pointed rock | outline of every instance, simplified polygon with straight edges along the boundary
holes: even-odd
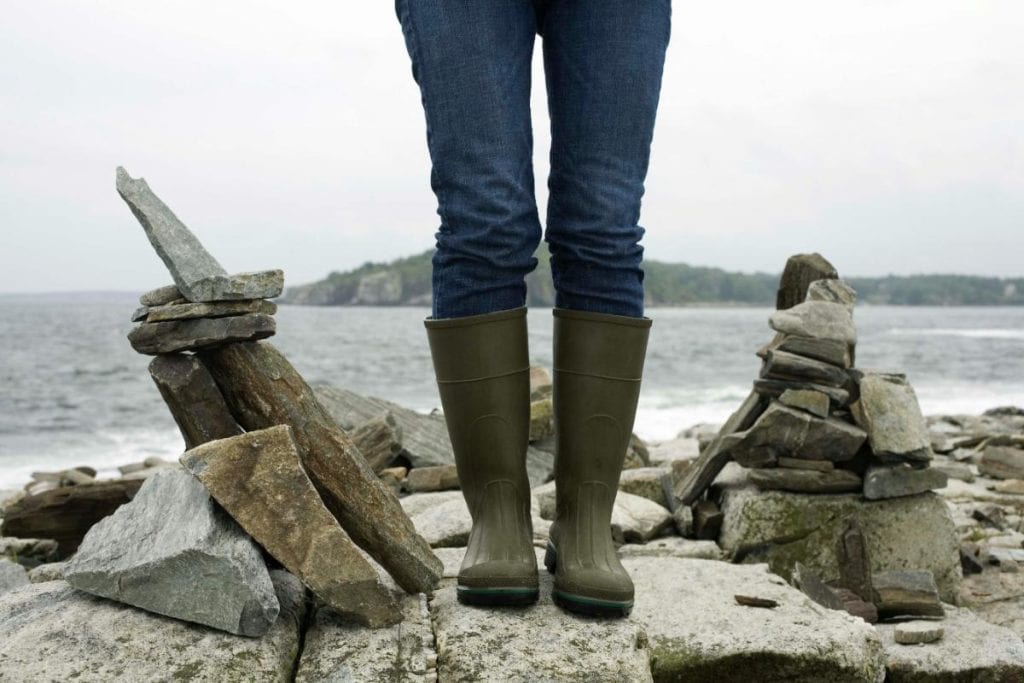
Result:
[[[834,266],[819,253],[796,254],[788,259],[781,277],[777,295],[776,305],[778,310],[788,309],[805,301],[807,297],[810,284],[818,280],[838,278],[838,273]]]
[[[224,511],[216,507],[205,488],[185,471],[168,469],[150,477],[131,501],[91,529],[65,570],[65,579],[75,588],[150,611],[241,635],[258,636],[266,634],[278,616],[279,605],[259,548]]]
[[[401,613],[391,594],[380,582],[376,570],[369,564],[326,508],[302,468],[297,447],[288,426],[280,426],[207,443],[186,452],[181,459],[182,464],[202,482],[216,499],[246,531],[291,572],[301,579],[320,599],[339,612],[369,626],[380,626],[401,621]]]
[[[242,432],[230,412],[219,389],[209,372],[195,356],[182,354],[159,355],[149,364],[149,372],[184,437],[186,449],[209,441],[238,435]]]

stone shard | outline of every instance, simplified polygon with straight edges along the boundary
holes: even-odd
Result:
[[[0,535],[24,538],[47,538],[58,542],[57,560],[68,557],[77,549],[83,537],[95,523],[112,513],[122,505],[130,501],[142,484],[142,480],[99,481],[84,485],[67,486],[23,497],[10,504],[4,509]]]
[[[695,503],[693,507],[693,523],[694,535],[697,540],[716,540],[720,531],[724,516],[716,503],[712,501],[702,500]]]
[[[847,519],[838,538],[836,555],[839,572],[839,582],[841,586],[851,591],[864,601],[871,602],[874,598],[871,563],[867,540],[863,529],[859,521],[852,517]]]
[[[850,311],[841,304],[819,301],[807,301],[788,309],[774,312],[769,319],[769,324],[775,331],[790,335],[833,340],[852,345],[856,343],[856,331]]]
[[[776,490],[807,493],[845,493],[861,490],[862,480],[856,473],[847,470],[837,469],[822,471],[782,468],[750,470],[749,479],[756,487],[765,490]]]
[[[818,417],[827,418],[829,414],[830,401],[829,396],[821,392],[809,390],[788,389],[779,396],[779,401],[783,404],[793,408],[798,408]]]
[[[774,401],[749,429],[736,435],[737,439],[729,451],[735,461],[746,466],[774,465],[780,456],[812,460],[848,461],[854,457],[866,438],[864,430],[835,418],[818,418],[802,410],[794,409]]]
[[[839,587],[833,589],[836,594],[843,602],[844,609],[850,614],[858,617],[871,624],[877,623],[879,618],[877,609],[874,604],[863,599],[855,593],[845,588]]]
[[[724,437],[746,430],[761,416],[768,404],[767,400],[755,391],[750,393],[741,406],[729,418],[713,441],[703,450],[682,478],[665,478],[668,485],[666,495],[671,510],[675,510],[678,506],[690,506],[709,487],[731,458],[723,443]]]
[[[806,301],[823,301],[837,303],[844,305],[852,312],[856,303],[857,297],[856,291],[841,279],[821,279],[813,282],[808,286]]]
[[[923,569],[932,570],[944,601],[959,601],[961,575],[958,535],[946,503],[935,492],[866,503],[859,494],[820,495],[758,490],[747,482],[748,471],[737,468],[722,474],[716,487],[724,517],[719,543],[728,556],[739,563],[767,562],[775,573],[789,579],[796,561],[802,563],[831,583],[840,577],[836,543],[848,518],[857,516],[863,528],[872,571]]]
[[[381,482],[347,435],[321,405],[309,386],[281,353],[268,343],[239,343],[202,352],[199,356],[215,378],[236,419],[244,429],[252,431],[283,425],[291,426],[303,466],[330,511],[353,540],[383,566],[407,592],[429,592],[440,577],[440,564],[427,542],[418,534],[391,491]]]
[[[619,479],[618,490],[645,498],[664,507],[668,507],[668,503],[665,497],[663,481],[666,476],[671,476],[672,468],[668,467],[646,467],[623,470]]]
[[[271,576],[281,611],[269,632],[260,638],[241,637],[154,614],[73,589],[64,581],[39,582],[0,597],[0,672],[19,681],[169,681],[275,683],[290,680],[300,643],[300,625],[304,622],[305,604],[303,586],[285,571],[273,571]]]
[[[197,285],[212,277],[227,277],[227,272],[213,256],[207,251],[196,237],[174,214],[171,210],[149,187],[144,178],[132,179],[123,167],[118,167],[116,175],[116,189],[142,226],[151,244],[172,275],[178,290],[192,301],[202,301]]]
[[[642,626],[650,643],[650,662],[655,681],[879,681],[884,671],[884,658],[880,642],[871,626],[842,612],[824,609],[761,565],[754,566],[667,557],[622,557],[622,563],[634,581],[636,592],[635,605],[629,621]],[[736,602],[736,594],[755,596],[778,603],[774,608],[755,611]]]
[[[148,323],[203,318],[214,318],[235,316],[251,313],[258,313],[266,315],[274,315],[277,310],[277,305],[270,301],[259,299],[255,300],[230,301],[207,303],[184,303],[150,307],[147,312],[145,319]]]
[[[267,632],[278,616],[279,605],[259,548],[224,511],[217,508],[204,487],[186,472],[168,469],[149,478],[132,501],[92,527],[65,570],[64,577],[74,588],[150,611],[241,635],[260,636]]]
[[[798,562],[794,568],[792,579],[795,586],[816,603],[828,609],[845,611],[845,604],[841,597],[815,573]]]
[[[894,374],[854,372],[859,388],[859,397],[851,406],[851,411],[856,421],[868,434],[869,443],[875,456],[884,462],[926,462],[931,458],[930,437],[914,391],[902,375]]]
[[[807,299],[810,285],[817,280],[838,278],[838,273],[833,265],[819,253],[809,253],[791,256],[787,261],[779,285],[776,306],[779,310],[788,309],[801,303]]]
[[[390,592],[381,584],[376,570],[362,555],[324,505],[303,469],[290,426],[283,425],[208,443],[188,451],[181,458],[182,464],[203,483],[214,497],[246,531],[291,572],[297,576],[324,602],[341,613],[371,627],[383,626],[401,620],[401,614]]]
[[[771,379],[794,380],[813,383],[842,388],[848,384],[850,380],[848,372],[843,369],[829,363],[808,358],[788,352],[779,350],[771,350],[767,352],[761,373],[762,377]]]
[[[979,472],[983,475],[999,479],[1024,479],[1024,450],[1005,446],[987,446],[984,450],[978,466]]]
[[[209,372],[195,356],[182,354],[159,355],[149,364],[149,372],[181,432],[187,449],[212,440],[231,437],[243,433],[230,412],[219,389]]]
[[[148,291],[140,295],[139,301],[141,305],[146,307],[167,305],[176,302],[185,302],[184,297],[175,285],[169,285]]]
[[[138,324],[129,334],[128,338],[134,350],[141,354],[154,355],[188,351],[195,351],[235,342],[259,340],[272,336],[276,330],[275,319],[271,316],[257,313],[221,318],[207,318]]]
[[[948,482],[948,476],[941,471],[930,467],[919,469],[913,468],[906,465],[894,465],[892,466],[873,466],[868,468],[864,478],[864,497],[869,500],[878,500],[918,494],[927,491],[946,487]]]
[[[787,468],[805,470],[811,470],[821,472],[828,472],[835,469],[835,465],[832,461],[826,460],[810,460],[795,458],[783,457],[779,457],[776,466],[780,468]]]
[[[777,379],[759,378],[753,381],[753,387],[755,392],[766,397],[777,398],[787,391],[792,390],[805,390],[818,392],[826,394],[834,406],[845,406],[849,403],[851,396],[848,390],[805,381],[786,379]]]
[[[927,570],[889,570],[872,574],[872,583],[875,594],[874,602],[878,608],[880,617],[885,618],[909,616],[925,616],[942,617],[944,613],[933,573]]]

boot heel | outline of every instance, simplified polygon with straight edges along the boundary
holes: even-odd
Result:
[[[557,552],[552,543],[548,541],[546,548],[544,559],[544,564],[548,572],[553,574],[555,572],[557,565]]]

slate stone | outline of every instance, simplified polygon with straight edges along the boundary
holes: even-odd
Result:
[[[243,300],[206,303],[193,303],[173,304],[149,308],[145,318],[148,323],[203,318],[214,318],[235,316],[251,313],[258,313],[268,315],[274,315],[277,310],[277,305],[271,301],[261,300]]]
[[[774,312],[768,320],[772,329],[783,334],[820,339],[829,339],[851,344],[856,344],[856,330],[849,309],[840,304],[820,301],[807,301],[788,309]]]
[[[210,442],[188,451],[181,458],[182,462],[249,534],[329,606],[364,625],[376,627],[400,621],[401,614],[391,594],[380,582],[376,571],[364,558],[324,505],[303,469],[290,426],[282,426],[250,432],[236,437]]]
[[[872,571],[922,569],[932,570],[944,601],[958,601],[961,579],[958,534],[949,510],[943,499],[934,493],[867,502],[858,494],[821,495],[759,490],[747,481],[748,471],[738,468],[722,473],[712,492],[716,494],[725,517],[718,541],[729,558],[744,563],[767,562],[776,573],[788,579],[796,562],[801,562],[829,582],[839,579],[836,543],[848,518],[857,516],[864,530]]]
[[[833,406],[840,407],[846,406],[849,402],[851,397],[850,392],[846,389],[828,386],[816,383],[798,380],[758,378],[753,383],[754,392],[767,397],[777,398],[789,390],[805,390],[814,391],[826,394],[829,398]]]
[[[758,357],[764,358],[770,350],[781,350],[805,357],[826,362],[841,368],[848,369],[853,365],[853,354],[851,345],[843,341],[786,335],[780,333],[768,344],[757,352]]]
[[[860,596],[846,588],[840,587],[833,588],[836,595],[842,600],[845,611],[852,615],[860,618],[866,622],[873,624],[878,622],[879,618],[878,611],[874,604],[863,599]]]
[[[881,618],[912,616],[925,616],[942,617],[944,613],[935,579],[931,571],[925,570],[891,570],[872,573],[872,583],[875,594],[874,602],[878,609]]]
[[[771,379],[794,380],[842,388],[850,382],[849,375],[845,370],[829,363],[808,358],[788,352],[779,350],[772,350],[767,352],[761,373],[762,377]]]
[[[153,612],[247,636],[261,636],[268,631],[278,616],[279,605],[259,548],[224,511],[216,507],[205,488],[185,471],[165,470],[148,479],[131,502],[93,526],[65,570],[64,577],[75,588]]]
[[[8,592],[29,584],[30,582],[27,572],[21,565],[8,559],[0,557],[0,594]]]
[[[856,421],[867,433],[872,452],[884,462],[927,462],[931,456],[929,435],[914,391],[902,375],[858,372],[853,374],[859,386],[859,398],[851,406],[851,411]]]
[[[300,641],[300,624],[304,622],[305,604],[303,586],[286,572],[274,571],[271,575],[281,613],[268,632],[261,638],[241,637],[174,619],[170,619],[76,590],[63,581],[37,583],[0,596],[0,671],[20,681],[194,681],[234,683],[275,683],[290,680]]]
[[[291,426],[303,466],[331,513],[355,542],[385,568],[404,590],[411,592],[428,592],[436,583],[440,574],[440,566],[428,543],[418,534],[391,491],[378,478],[351,440],[316,398],[311,388],[281,353],[270,344],[249,342],[229,345],[201,353],[200,358],[213,375],[236,419],[243,428],[253,431],[284,425]]]
[[[193,288],[196,298],[188,297],[189,301],[197,303],[243,300],[272,299],[281,295],[284,287],[284,275],[282,270],[276,269],[264,271],[250,272],[208,278],[195,284]]]
[[[828,395],[818,391],[789,389],[781,394],[778,399],[781,403],[790,407],[800,409],[822,418],[827,418],[829,414],[830,400]]]
[[[656,681],[719,681],[728,683],[758,681],[880,681],[885,666],[881,645],[873,627],[842,612],[822,608],[761,565],[738,565],[713,561],[656,557],[624,557],[621,561],[635,583],[635,605],[629,620],[642,626],[650,643],[651,670]],[[736,603],[736,594],[755,596],[777,602],[776,608],[754,610]],[[595,633],[594,642],[601,642]]]
[[[166,354],[155,357],[149,365],[149,373],[182,433],[187,449],[208,441],[239,435],[242,431],[233,418],[219,389],[209,372],[195,356],[182,354]],[[122,470],[122,474],[132,474]]]
[[[845,603],[835,591],[822,580],[820,576],[798,562],[794,567],[792,579],[793,584],[816,603],[828,609],[845,611]]]
[[[735,461],[746,466],[774,465],[779,456],[812,460],[826,459],[835,462],[845,462],[854,457],[866,438],[864,431],[855,426],[834,418],[821,419],[801,410],[791,408],[774,401],[749,429],[736,435],[738,440],[728,450]]]
[[[142,306],[135,309],[131,316],[130,321],[133,322],[140,322],[145,321],[149,311],[149,307],[145,306]]]
[[[796,254],[788,259],[781,277],[777,294],[776,308],[780,310],[788,309],[806,300],[811,283],[823,279],[833,279],[838,278],[838,274],[834,266],[819,253]]]
[[[839,279],[828,278],[817,280],[808,285],[806,301],[823,301],[837,303],[844,305],[852,312],[855,306],[857,298],[856,291],[844,281]]]
[[[139,301],[142,306],[148,307],[165,305],[180,301],[185,302],[184,297],[175,285],[170,285],[147,291],[141,295]]]
[[[821,472],[828,472],[835,469],[835,465],[832,461],[826,460],[812,460],[784,457],[779,457],[776,464],[780,468],[785,468],[805,470],[811,470]]]
[[[695,503],[693,507],[693,527],[694,537],[699,540],[714,540],[718,537],[724,517],[719,507],[714,501],[702,500]]]
[[[1005,446],[989,446],[984,449],[978,465],[979,472],[983,475],[999,479],[1024,479],[1024,450]]]
[[[872,567],[867,539],[863,527],[855,516],[847,519],[838,538],[836,555],[839,572],[839,582],[841,586],[851,591],[864,601],[871,602],[874,598],[874,592],[872,584]]]
[[[386,411],[378,416],[361,424],[349,432],[352,440],[371,468],[379,474],[391,466],[403,451],[403,432],[393,413]],[[409,468],[402,468],[406,470],[402,477],[403,481]]]
[[[273,336],[276,331],[275,318],[264,314],[247,314],[222,318],[205,318],[151,323],[147,322],[137,326],[129,332],[128,338],[134,350],[141,354],[154,355],[205,349],[234,342],[259,340]]]
[[[903,465],[873,466],[868,468],[864,478],[864,497],[869,500],[877,500],[917,494],[927,491],[946,487],[949,479],[944,472],[930,467],[918,469]]]
[[[861,490],[862,480],[856,473],[847,470],[837,469],[822,471],[781,468],[750,470],[749,479],[754,485],[763,490],[776,490],[809,493],[844,493]]]
[[[191,301],[202,301],[198,287],[205,280],[215,277],[226,277],[227,273],[217,260],[207,251],[196,237],[152,191],[144,179],[132,179],[123,167],[118,167],[116,175],[116,187],[119,194],[129,207],[142,226],[151,244],[170,272],[179,291]]]

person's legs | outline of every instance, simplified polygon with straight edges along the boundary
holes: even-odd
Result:
[[[440,222],[433,259],[433,317],[440,318],[459,317],[515,308],[526,304],[525,276],[538,265],[534,253],[542,236],[536,205],[532,162],[533,142],[530,112],[531,63],[537,26],[534,0],[504,0],[500,3],[469,0],[396,0],[395,6],[412,62],[412,73],[419,86],[426,119],[428,148],[432,162],[431,185],[437,197]]]
[[[541,21],[541,28],[552,138],[546,232],[544,238],[549,243],[557,307],[638,317],[643,315],[642,227],[638,225],[666,53],[670,35],[671,0],[548,0]]]

